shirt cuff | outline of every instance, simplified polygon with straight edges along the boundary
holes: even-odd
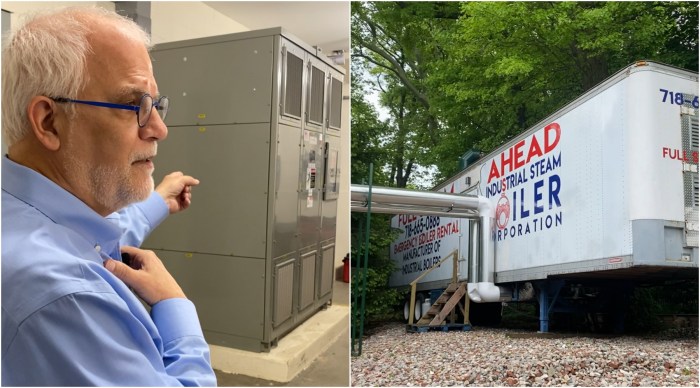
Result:
[[[135,206],[141,210],[151,226],[151,230],[155,228],[167,218],[169,214],[169,209],[164,199],[154,190],[147,200],[136,204]]]
[[[151,316],[159,332],[164,344],[182,337],[193,336],[203,337],[203,335],[194,304],[190,300],[183,298],[170,298],[157,303],[151,308]]]

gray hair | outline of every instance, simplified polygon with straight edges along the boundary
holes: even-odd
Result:
[[[27,114],[27,106],[33,97],[38,96],[77,98],[89,81],[86,59],[92,51],[89,37],[92,27],[99,23],[113,23],[124,35],[143,43],[149,50],[151,46],[150,38],[144,30],[131,20],[112,11],[97,7],[72,7],[35,14],[26,23],[10,36],[2,52],[2,128],[5,141],[8,147],[25,137],[31,128]],[[74,112],[72,106],[66,106],[67,111],[71,116]]]

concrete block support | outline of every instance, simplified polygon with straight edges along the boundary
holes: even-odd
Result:
[[[238,374],[280,382],[289,382],[300,372],[310,366],[313,361],[329,347],[348,325],[349,310],[347,305],[333,305],[328,308],[316,314],[284,337],[279,340],[278,346],[274,348],[268,353],[258,353],[214,345],[210,345],[212,366],[217,369],[227,373]]]

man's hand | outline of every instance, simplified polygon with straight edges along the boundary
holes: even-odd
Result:
[[[197,186],[200,182],[198,180],[190,176],[185,175],[181,172],[177,171],[165,176],[160,184],[156,187],[155,191],[163,197],[169,209],[170,215],[186,209],[191,205],[191,186]]]
[[[115,260],[109,259],[104,262],[104,266],[118,278],[122,280],[125,284],[133,289],[135,293],[149,305],[152,306],[161,301],[166,299],[177,298],[186,298],[184,293],[177,283],[164,266],[161,260],[151,251],[142,250],[134,247],[126,246],[122,246],[121,252],[129,254],[130,258],[130,266]]]

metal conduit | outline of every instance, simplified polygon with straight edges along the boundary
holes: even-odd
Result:
[[[495,243],[492,228],[495,224],[494,211],[489,201],[485,197],[447,193],[427,192],[393,188],[371,187],[371,201],[368,187],[361,185],[351,185],[351,210],[357,212],[366,212],[369,206],[372,212],[397,214],[433,215],[457,218],[465,218],[475,220],[471,226],[470,244],[468,276],[469,276],[468,293],[471,300],[475,302],[497,302],[501,300],[501,289],[494,284],[495,256]]]
[[[458,218],[479,219],[478,212],[469,210],[464,211],[438,207],[432,208],[424,206],[393,205],[391,204],[381,204],[373,203],[371,211],[374,213],[395,214],[406,214],[428,216],[440,216]],[[352,211],[359,212],[367,212],[367,203],[353,202],[352,205]]]
[[[399,210],[403,214],[403,209],[407,209],[404,213],[423,214],[430,211],[430,215],[441,215],[458,218],[479,218],[478,209],[487,205],[486,200],[477,196],[430,192],[425,192],[402,189],[377,187],[372,187],[372,212],[379,212],[382,208],[391,214]],[[366,211],[368,187],[361,185],[351,185],[351,203],[352,211]]]

